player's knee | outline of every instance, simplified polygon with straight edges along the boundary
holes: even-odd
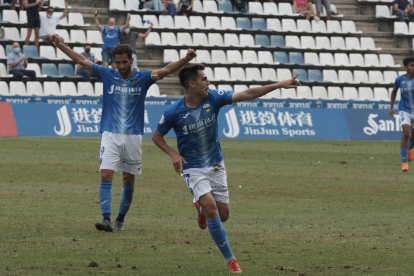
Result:
[[[229,218],[229,213],[228,212],[224,214],[220,214],[221,223],[222,222],[226,222]]]
[[[112,181],[113,177],[113,174],[109,173],[110,172],[101,171],[101,180],[106,181]]]
[[[126,185],[132,185],[135,181],[135,176],[133,175],[124,175],[123,178],[123,183]]]
[[[203,214],[208,218],[215,218],[218,213],[218,211],[217,206],[216,206],[212,204],[208,204],[210,205],[202,206]]]
[[[403,131],[402,138],[405,139],[409,139],[410,137],[410,132],[408,131]]]

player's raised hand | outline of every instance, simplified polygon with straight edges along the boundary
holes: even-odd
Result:
[[[57,34],[52,34],[54,35],[50,36],[50,40],[53,44],[56,47],[60,45],[61,44],[60,42],[59,35]]]
[[[301,85],[299,81],[295,79],[299,76],[299,73],[298,73],[291,79],[280,82],[281,88],[289,89],[290,88],[296,88],[296,87]]]
[[[99,14],[99,11],[96,10],[95,12],[95,16],[96,18]]]
[[[394,108],[391,107],[389,113],[393,118],[394,116]]]
[[[182,156],[178,154],[174,154],[172,157],[172,160],[175,171],[179,174],[182,174],[183,172],[183,163],[188,164]]]
[[[188,60],[193,60],[197,55],[195,51],[193,49],[189,49],[187,53],[186,58],[190,59]]]

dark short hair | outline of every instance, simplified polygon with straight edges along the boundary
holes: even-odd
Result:
[[[178,75],[179,77],[180,82],[183,87],[187,89],[188,87],[189,81],[195,81],[198,77],[199,76],[198,71],[203,71],[205,68],[206,67],[202,64],[193,64],[185,66],[180,70],[180,71]]]
[[[50,10],[50,9],[54,11],[54,8],[50,6],[46,9],[49,10]]]
[[[84,50],[87,46],[91,47],[91,45],[89,44],[85,44],[84,46]]]
[[[125,44],[121,44],[117,46],[115,46],[112,50],[112,54],[115,59],[116,54],[117,55],[127,54],[127,56],[129,60],[132,59],[132,51],[129,45]]]
[[[408,66],[410,62],[414,62],[414,57],[407,57],[403,60],[403,64],[406,68]]]

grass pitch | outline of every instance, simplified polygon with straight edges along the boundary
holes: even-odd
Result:
[[[228,175],[230,194],[230,219],[225,224],[231,247],[245,275],[414,275],[413,200],[413,171],[403,174],[400,169],[399,142],[223,140],[221,142]],[[150,139],[143,139],[143,175],[137,179],[134,200],[125,222],[126,232],[103,233],[95,230],[94,223],[101,220],[98,193],[100,178],[98,170],[100,139],[46,138],[0,138],[0,275],[82,275],[93,274],[116,275],[227,275],[227,265],[206,230],[199,230],[196,220],[196,211],[192,204],[192,198],[184,182],[174,171],[169,157],[158,149]],[[122,186],[121,173],[116,173],[113,186],[113,220],[117,214]],[[175,140],[169,139],[169,144],[174,146]]]

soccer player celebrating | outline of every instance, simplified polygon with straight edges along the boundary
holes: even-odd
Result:
[[[144,102],[146,94],[149,88],[155,81],[160,80],[184,66],[197,55],[193,50],[189,49],[185,57],[158,70],[141,72],[132,70],[131,65],[133,61],[131,48],[127,45],[117,45],[112,51],[118,71],[95,64],[84,57],[68,48],[61,43],[58,35],[54,34],[50,39],[56,47],[77,63],[81,65],[103,81],[103,106],[100,127],[102,134],[100,157],[101,180],[99,194],[100,204],[103,216],[103,221],[95,225],[98,230],[112,232],[111,218],[112,182],[114,173],[117,169],[117,164],[120,159],[119,170],[123,171],[123,188],[118,216],[116,220],[115,229],[120,231],[124,230],[124,218],[128,211],[133,198],[135,175],[140,175],[142,166],[141,151],[144,122]]]
[[[399,112],[402,129],[401,150],[400,152],[402,160],[402,171],[404,172],[408,171],[408,165],[407,161],[410,162],[412,161],[412,150],[414,146],[413,124],[414,122],[414,57],[408,57],[403,60],[403,64],[406,71],[406,74],[397,77],[391,95],[390,115],[394,117],[394,108],[393,108],[397,92],[399,88],[401,92],[401,99],[399,103]],[[410,129],[411,131],[411,140],[410,137]]]
[[[220,145],[218,138],[218,130],[217,117],[221,108],[226,105],[247,100],[253,100],[279,88],[294,88],[301,83],[295,79],[298,75],[291,79],[274,84],[250,89],[239,93],[234,93],[230,91],[220,91],[208,89],[209,81],[203,71],[205,67],[201,64],[187,65],[179,72],[180,83],[186,90],[186,96],[175,103],[165,111],[152,137],[155,144],[166,153],[171,156],[175,171],[181,175],[194,197],[194,202],[198,212],[198,224],[201,229],[208,227],[210,234],[227,262],[230,272],[240,273],[241,270],[230,248],[225,230],[222,225],[229,217],[229,195],[227,185],[227,176]],[[177,138],[178,153],[167,144],[163,137],[173,128]]]

